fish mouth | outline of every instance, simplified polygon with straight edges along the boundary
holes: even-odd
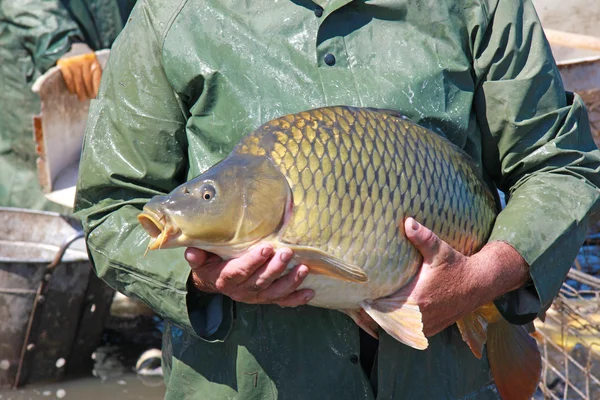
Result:
[[[162,213],[146,209],[144,209],[137,217],[138,221],[150,236],[151,240],[148,246],[148,250],[153,250],[163,248],[165,248],[167,244],[171,242],[181,234],[181,230],[170,221],[168,221],[166,216]]]

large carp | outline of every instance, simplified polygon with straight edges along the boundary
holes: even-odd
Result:
[[[225,259],[237,257],[259,243],[271,243],[275,248],[288,247],[295,252],[288,268],[302,263],[309,267],[309,273],[300,288],[312,288],[316,292],[309,305],[340,310],[348,314],[361,326],[375,334],[361,318],[363,310],[384,330],[399,341],[417,349],[426,349],[428,342],[422,331],[421,313],[418,306],[395,294],[415,276],[422,262],[422,256],[405,237],[404,220],[412,216],[464,255],[471,255],[481,248],[489,236],[497,211],[494,197],[468,155],[444,138],[409,121],[394,111],[337,106],[321,108],[281,117],[268,122],[245,137],[225,159],[194,179],[176,188],[169,195],[152,198],[138,218],[152,238],[149,249],[189,246],[213,252]],[[490,368],[503,399],[528,399],[535,391],[541,371],[540,355],[535,342],[522,327],[508,324],[490,303],[457,323],[463,338],[477,357],[481,357],[486,341]]]

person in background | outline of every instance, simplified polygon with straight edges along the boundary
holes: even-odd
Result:
[[[81,165],[75,209],[84,224],[91,259],[98,275],[122,293],[139,298],[167,319],[162,352],[168,399],[498,399],[498,392],[491,378],[488,360],[475,358],[452,322],[492,298],[505,319],[516,325],[528,324],[551,305],[583,240],[591,218],[600,204],[600,151],[594,146],[584,104],[577,95],[566,92],[531,1],[501,0],[380,1],[318,0],[241,1],[191,0],[180,3],[147,0],[137,4],[128,23],[112,50],[97,100],[92,102]],[[304,305],[313,293],[295,290],[308,271],[301,265],[281,277],[291,250],[258,247],[241,257],[228,262],[196,249],[170,249],[145,253],[149,238],[136,218],[147,201],[198,175],[228,154],[241,137],[274,117],[328,105],[347,105],[393,109],[448,138],[472,157],[491,185],[507,194],[507,205],[498,215],[488,244],[472,257],[460,256],[424,227],[407,219],[406,232],[426,260],[408,293],[421,307],[429,347],[426,351],[413,350],[381,332],[379,341],[370,340],[344,313]]]
[[[40,112],[40,101],[38,95],[32,92],[31,88],[36,79],[56,64],[60,67],[68,89],[82,100],[96,97],[102,71],[93,51],[110,47],[123,27],[136,0],[19,0],[15,1],[0,1],[0,92],[0,206],[47,210],[70,213],[69,209],[48,201],[44,196],[37,177],[35,145],[32,126],[32,117]]]

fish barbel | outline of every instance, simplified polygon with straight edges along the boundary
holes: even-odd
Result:
[[[376,337],[377,331],[360,316],[364,311],[385,331],[399,341],[417,349],[425,349],[429,343],[424,335],[419,307],[396,293],[415,277],[423,258],[404,234],[404,219],[413,217],[462,254],[471,255],[484,245],[490,233],[497,211],[496,200],[468,155],[446,139],[410,121],[394,111],[338,106],[320,108],[285,116],[269,121],[242,139],[229,156],[196,178],[178,187],[166,196],[157,196],[147,203],[138,219],[152,238],[148,249],[188,246],[207,250],[227,259],[238,257],[259,243],[271,243],[275,248],[288,247],[295,252],[288,268],[301,264],[308,265],[309,273],[300,287],[314,289],[315,295],[308,305],[340,310],[354,319],[356,323]],[[490,303],[457,322],[463,339],[480,359],[486,342],[492,372],[503,399],[527,399],[534,393],[541,371],[540,356],[535,342],[523,328],[508,324]]]

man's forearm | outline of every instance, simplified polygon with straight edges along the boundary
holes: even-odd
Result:
[[[530,280],[529,267],[527,263],[519,253],[509,244],[499,241],[495,241],[487,244],[477,253],[469,258],[468,263],[472,264],[471,268],[475,271],[476,277],[475,281],[479,289],[480,297],[477,299],[482,303],[479,305],[487,304],[500,296],[524,285]]]

